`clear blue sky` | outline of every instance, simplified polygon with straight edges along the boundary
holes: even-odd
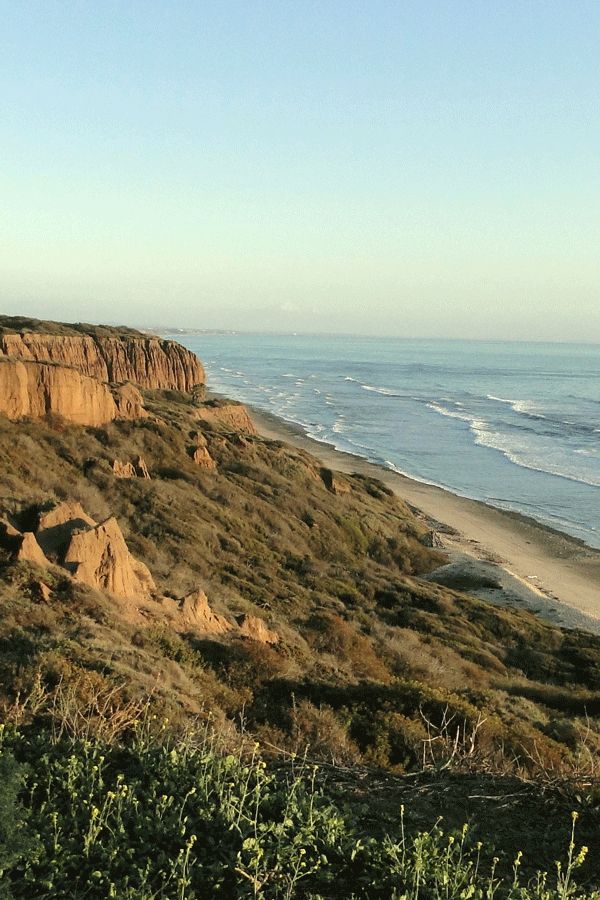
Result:
[[[600,340],[600,3],[574,0],[447,0],[243,2],[170,0],[69,2],[1,2],[0,106],[0,308],[5,312],[69,319],[187,326],[461,336]]]

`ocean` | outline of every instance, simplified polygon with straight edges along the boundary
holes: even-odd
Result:
[[[463,496],[522,513],[600,548],[600,345],[429,340],[366,337],[235,334],[172,335],[198,355],[206,366],[208,387],[276,415],[303,428],[309,436],[419,480],[438,485]]]

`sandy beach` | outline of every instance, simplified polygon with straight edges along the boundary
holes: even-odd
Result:
[[[481,502],[464,498],[443,489],[408,478],[357,456],[336,450],[333,446],[310,439],[301,429],[256,408],[251,408],[251,415],[260,434],[269,439],[283,441],[312,453],[327,467],[349,474],[356,472],[378,478],[409,504],[437,534],[450,562],[432,574],[432,580],[466,590],[488,601],[529,610],[549,622],[566,628],[581,628],[600,634],[600,552],[571,537],[518,514],[498,509]]]

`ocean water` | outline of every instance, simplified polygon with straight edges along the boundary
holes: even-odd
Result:
[[[458,494],[523,513],[600,548],[600,345],[458,341],[287,335],[208,334],[174,336],[203,359],[211,389],[251,404],[304,428],[308,435],[412,477],[448,488]]]

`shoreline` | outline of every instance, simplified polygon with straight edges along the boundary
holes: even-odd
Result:
[[[377,478],[408,504],[422,521],[438,535],[450,563],[428,576],[431,580],[467,591],[490,602],[528,610],[544,620],[561,627],[582,629],[600,634],[600,551],[590,547],[581,540],[516,512],[500,509],[484,502],[463,497],[446,489],[417,480],[309,437],[303,429],[268,412],[249,405],[248,409],[260,435],[265,438],[284,442],[309,452],[327,467],[348,474],[355,472]]]

